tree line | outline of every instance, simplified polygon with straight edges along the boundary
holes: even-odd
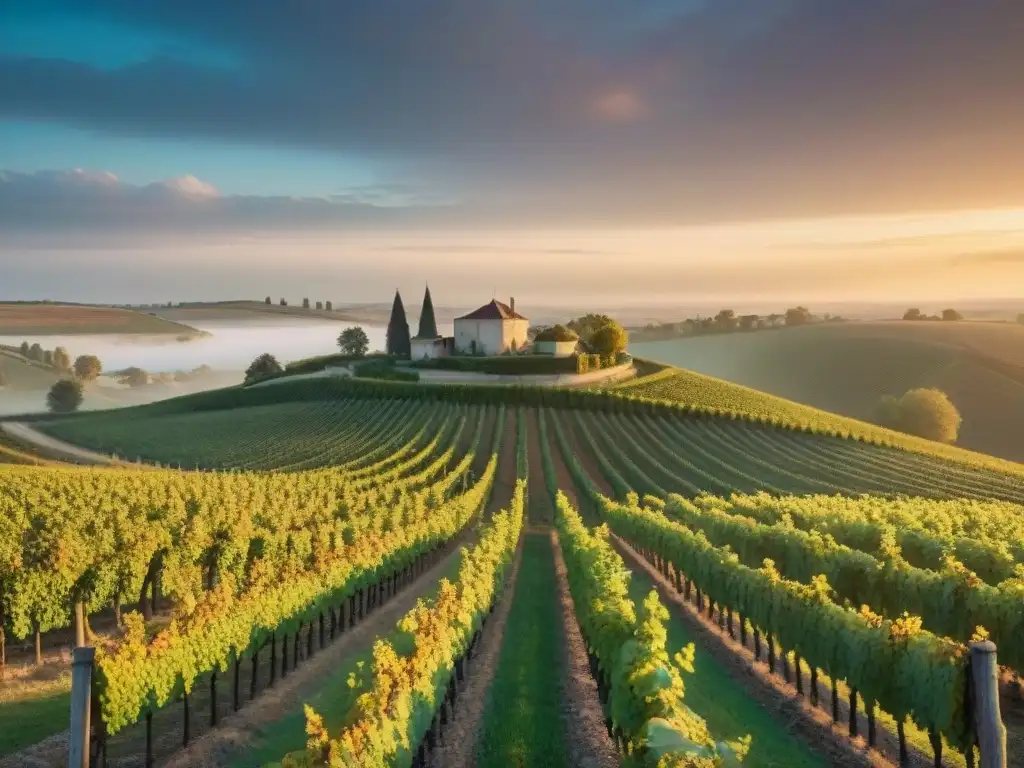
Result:
[[[843,322],[844,318],[826,313],[820,316],[814,315],[807,307],[800,306],[787,309],[783,314],[773,313],[767,315],[751,314],[737,315],[734,309],[724,308],[713,316],[703,317],[699,315],[675,322],[659,323],[649,323],[642,328],[634,330],[634,340],[653,340],[687,336],[741,332],[747,332],[784,327],[794,327],[823,322]]]

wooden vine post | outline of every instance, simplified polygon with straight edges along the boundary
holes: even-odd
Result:
[[[70,728],[68,748],[68,768],[89,768],[90,760],[92,681],[95,647],[82,646],[72,650],[72,684],[70,714]]]
[[[999,703],[997,651],[995,644],[988,640],[980,642],[972,643],[970,669],[971,677],[974,725],[980,754],[980,768],[1007,768],[1006,729],[1002,722]]]

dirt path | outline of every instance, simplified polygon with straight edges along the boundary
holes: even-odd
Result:
[[[823,708],[811,706],[806,699],[798,697],[794,686],[771,674],[766,664],[756,663],[753,650],[732,639],[712,620],[701,614],[679,594],[665,577],[641,557],[623,540],[613,535],[613,543],[631,569],[641,570],[651,578],[661,598],[691,629],[704,649],[738,681],[748,695],[785,722],[791,731],[836,766],[875,766],[886,768],[897,765],[898,752],[895,736],[878,724],[878,748],[869,750],[863,736],[851,741],[846,730],[849,714],[848,703],[841,698],[839,724],[833,724],[831,717]],[[910,766],[925,768],[932,765],[932,760],[910,747]],[[830,690],[824,685],[819,683],[819,700],[824,707],[830,700]],[[866,719],[861,715],[859,733],[867,733]],[[810,683],[805,675],[804,684]]]
[[[14,438],[25,442],[61,459],[92,465],[116,465],[122,463],[108,456],[88,450],[47,435],[22,422],[1,422],[0,428]]]
[[[500,423],[494,418],[494,429],[501,429],[501,443],[498,464],[494,484],[484,517],[488,519],[496,513],[508,507],[514,494],[517,479],[516,468],[517,435],[516,414],[515,408],[506,408],[504,421]],[[489,437],[493,439],[493,432]]]
[[[476,764],[475,751],[487,703],[487,694],[497,669],[505,627],[514,597],[517,578],[521,561],[522,545],[521,541],[513,562],[506,576],[503,589],[494,611],[486,625],[468,669],[465,682],[456,700],[454,715],[446,727],[439,745],[432,753],[428,761],[431,768],[473,768]]]
[[[551,524],[553,520],[553,503],[549,494],[541,454],[541,446],[538,419],[538,412],[536,408],[530,408],[525,412],[526,420],[528,472],[529,480],[528,492],[529,496],[528,517],[531,524]]]
[[[603,710],[598,696],[596,683],[590,673],[586,647],[576,618],[574,605],[569,589],[565,564],[556,533],[552,531],[550,535],[561,607],[564,642],[564,674],[562,679],[563,715],[571,764],[575,768],[614,768],[620,764],[620,756],[605,728]]]

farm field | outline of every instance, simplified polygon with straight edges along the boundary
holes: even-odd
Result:
[[[34,303],[0,303],[0,335],[15,336],[65,335],[80,334],[168,334],[184,336],[198,335],[198,331],[183,324],[167,320],[139,311],[107,307]]]
[[[1024,326],[1007,323],[959,322],[850,322],[745,334],[737,333],[634,345],[634,353],[856,419],[874,420],[879,400],[885,394],[900,395],[911,388],[936,387],[946,392],[964,417],[957,445],[970,449],[1019,461],[1024,459],[1024,445],[1015,437],[1024,427]]]
[[[985,633],[994,642],[1004,669],[1000,697],[1012,765],[1024,765],[1024,711],[1011,679],[1024,665],[1024,483],[1012,464],[952,458],[700,411],[625,409],[613,394],[531,402],[516,391],[346,387],[313,381],[251,391],[227,390],[135,408],[40,421],[33,427],[74,444],[159,467],[0,466],[0,578],[6,664],[18,686],[0,682],[0,730],[66,708],[67,688],[54,689],[77,631],[102,649],[96,667],[105,755],[114,761],[141,760],[150,749],[161,764],[317,766],[332,752],[351,765],[656,765],[662,756],[696,765],[799,766],[896,764],[902,744],[912,765],[964,766],[976,735],[964,716],[969,646]],[[66,754],[43,738],[68,726],[59,718],[0,743],[0,767],[30,758],[40,765],[66,764]]]

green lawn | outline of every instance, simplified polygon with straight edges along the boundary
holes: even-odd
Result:
[[[249,742],[245,750],[233,756],[229,764],[233,768],[250,768],[257,765],[276,765],[288,753],[303,749],[306,742],[304,704],[309,704],[322,716],[329,733],[335,735],[358,696],[364,691],[365,687],[349,687],[348,676],[357,670],[360,663],[368,671],[360,676],[368,683],[369,666],[372,662],[372,646],[377,637],[365,639],[329,674],[317,682],[315,689],[302,697],[300,702],[284,713],[274,722],[258,732],[257,736]],[[456,553],[436,580],[423,590],[424,595],[434,595],[442,578],[453,580],[457,577],[462,558]],[[392,627],[387,634],[379,636],[394,643],[407,635]]]
[[[667,623],[669,648],[673,652],[693,641],[696,647],[695,674],[684,676],[686,704],[705,719],[714,738],[719,741],[735,740],[747,734],[752,736],[751,752],[743,762],[744,768],[797,768],[824,767],[828,765],[826,759],[812,752],[803,741],[786,732],[786,722],[776,719],[745,693],[743,689],[717,661],[701,647],[692,633],[673,610]],[[653,586],[651,578],[639,569],[634,569],[630,585],[630,598],[639,605]]]
[[[497,670],[487,695],[487,703],[477,747],[477,764],[482,767],[527,766],[539,768],[553,768],[569,765],[561,709],[561,678],[563,674],[561,618],[551,545],[548,534],[526,534],[515,592],[505,628]]]
[[[70,706],[70,673],[56,680],[38,684],[24,684],[5,682],[0,685],[0,721],[4,724],[0,730],[0,759],[68,728]]]

